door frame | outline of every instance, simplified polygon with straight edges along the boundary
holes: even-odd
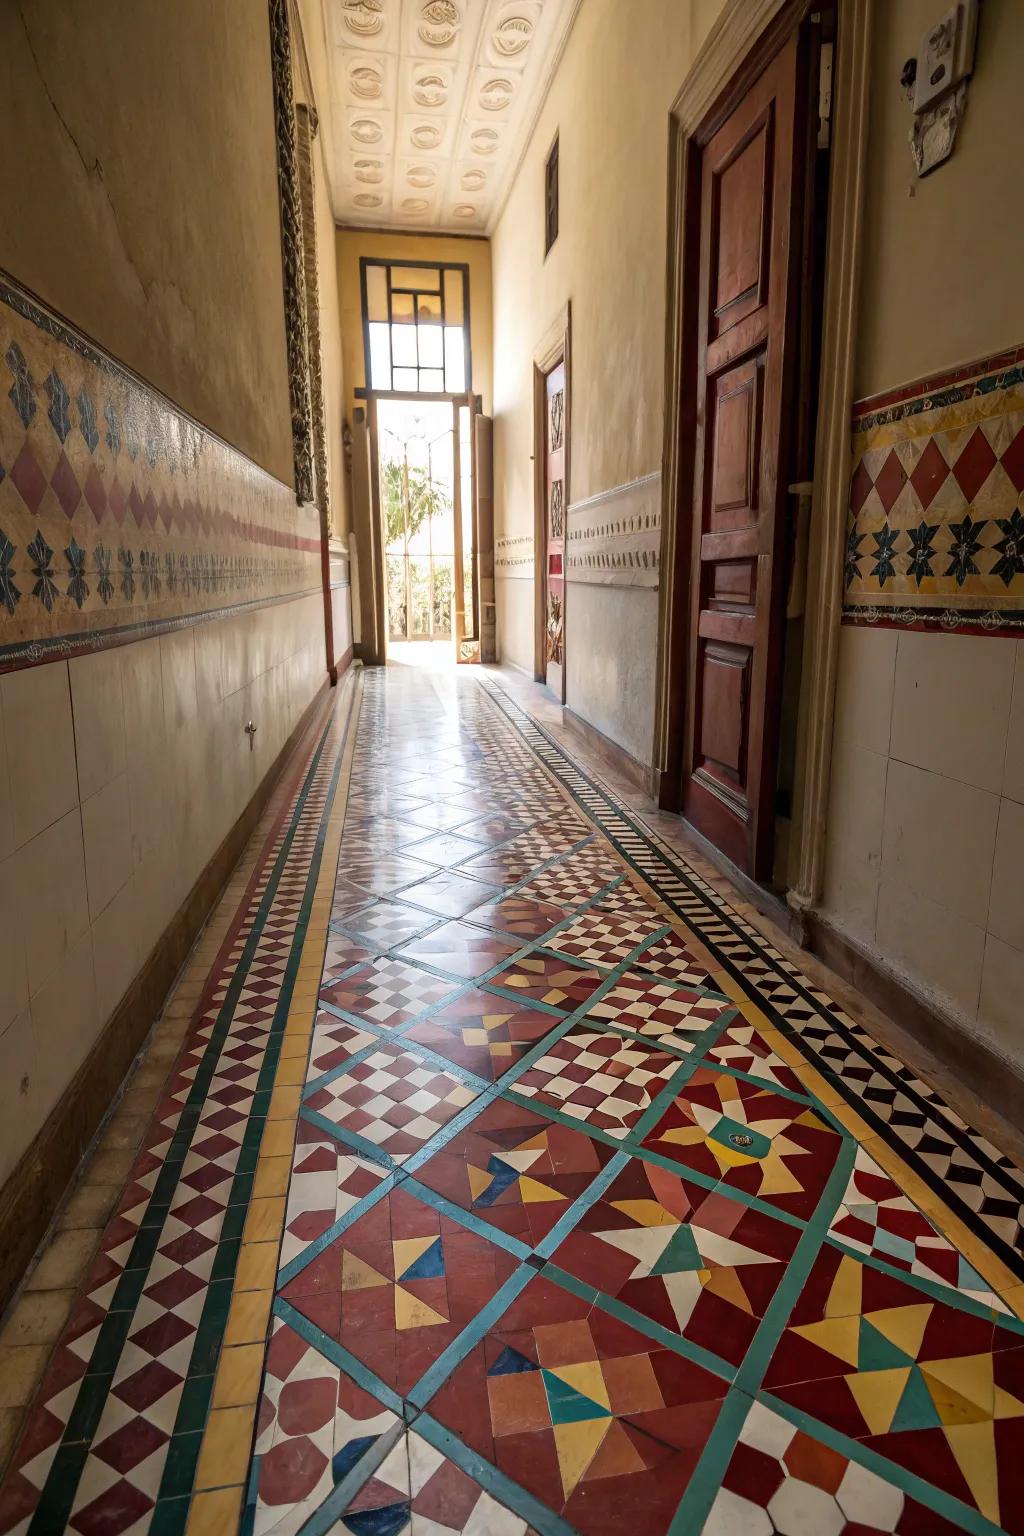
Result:
[[[534,674],[535,681],[546,682],[547,512],[546,465],[547,441],[547,412],[545,382],[548,374],[562,362],[565,370],[564,449],[564,503],[565,535],[567,543],[570,511],[572,384],[571,371],[571,301],[567,301],[545,332],[533,353],[533,449],[534,477],[534,591],[535,621]],[[566,702],[566,668],[564,663],[568,585],[568,571],[563,567],[563,655],[561,704]]]
[[[814,906],[822,887],[841,606],[842,553],[846,533],[854,352],[867,163],[870,47],[874,0],[838,0],[822,341],[806,593],[806,621],[798,719],[793,818],[786,885],[788,904],[798,912]],[[811,0],[727,0],[671,109],[669,133],[665,409],[662,475],[661,581],[653,756],[663,808],[679,809],[683,771],[697,402],[690,372],[697,346],[700,151],[812,6]]]

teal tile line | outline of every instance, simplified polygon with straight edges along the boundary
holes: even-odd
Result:
[[[358,1065],[380,1050],[382,1046],[391,1042],[397,1052],[413,1055],[457,1078],[467,1086],[482,1092],[492,1087],[491,1082],[480,1077],[462,1064],[450,1060],[428,1045],[392,1031],[390,1037],[380,1037],[371,1044],[362,1048],[346,1061],[306,1084],[301,1096],[304,1101],[339,1078],[348,1074],[354,1066]],[[422,1015],[414,1020],[409,1024],[424,1022]]]
[[[718,1378],[731,1383],[737,1374],[737,1367],[703,1347],[668,1329],[616,1299],[583,1282],[551,1261],[546,1265],[541,1273],[546,1278],[654,1340],[666,1348],[700,1366]]]
[[[540,1257],[549,1258],[564,1239],[575,1227],[584,1214],[603,1196],[612,1182],[628,1165],[630,1157],[626,1151],[616,1153],[582,1193],[573,1201],[542,1241],[535,1246],[534,1252]]]
[[[526,1521],[541,1536],[577,1536],[576,1530],[524,1489],[464,1444],[427,1412],[417,1416],[411,1433],[418,1434],[445,1455],[485,1489],[492,1497]]]
[[[817,1439],[851,1461],[863,1465],[884,1480],[893,1484],[952,1524],[956,1528],[973,1536],[1004,1536],[1003,1527],[997,1526],[976,1510],[927,1482],[909,1470],[879,1454],[860,1441],[853,1440],[767,1392],[756,1393],[756,1401],[807,1434]]]
[[[515,1236],[489,1224],[473,1212],[459,1206],[428,1186],[408,1175],[402,1182],[402,1191],[411,1194],[433,1208],[447,1218],[454,1221],[500,1247],[521,1261],[529,1257],[533,1250]]]
[[[747,1082],[767,1092],[811,1108],[823,1119],[828,1118],[829,1128],[836,1130],[845,1137],[851,1135],[817,1100],[810,1092],[799,1093],[780,1084],[753,1073],[749,1073],[705,1055],[701,1065],[720,1075]]]
[[[869,1254],[849,1245],[836,1235],[828,1235],[823,1246],[834,1248],[850,1256],[866,1267],[876,1270],[923,1292],[937,1301],[993,1322],[1024,1338],[1024,1321],[1011,1313],[1005,1313],[979,1300],[970,1293],[920,1275],[915,1275],[873,1254]]]
[[[296,1536],[326,1536],[329,1531],[340,1529],[338,1522],[350,1502],[407,1433],[405,1424],[401,1420],[385,1431],[371,1444],[342,1480],[338,1483],[320,1506],[298,1529]]]
[[[541,1000],[532,999],[520,991],[489,983],[483,988],[503,1002],[515,1002],[521,1007],[558,1016],[565,1017],[564,1011]]]
[[[470,1353],[524,1289],[537,1272],[531,1265],[523,1264],[507,1279],[477,1315],[443,1351],[407,1394],[407,1401],[415,1408],[423,1408],[440,1388],[455,1369]]]
[[[239,1532],[239,1536],[253,1536],[253,1532],[255,1520],[255,1506],[259,1481],[261,1457],[254,1455],[250,1463],[246,1489],[245,1500]]]
[[[734,1388],[725,1398],[703,1452],[667,1532],[667,1536],[695,1536],[703,1530],[708,1514],[721,1485],[721,1479],[732,1455],[750,1407],[750,1399]]]
[[[403,1400],[394,1390],[346,1349],[309,1320],[290,1303],[278,1296],[273,1303],[272,1313],[286,1324],[327,1360],[351,1378],[356,1384],[376,1398],[381,1404],[399,1417],[403,1417]]]
[[[273,902],[304,808],[306,794],[313,781],[333,721],[327,721],[313,753],[279,853],[275,861],[241,958],[231,975],[226,994],[147,1205],[147,1215],[167,1215],[194,1132],[228,1033],[245,977]],[[89,1390],[89,1376],[79,1390],[63,1436],[61,1447],[50,1469],[29,1528],[30,1536],[47,1536],[67,1524],[94,1434],[99,1424],[108,1391],[131,1326],[135,1311],[116,1307],[107,1314],[93,1350],[93,1361],[99,1352],[107,1366],[102,1376],[92,1378],[106,1382],[106,1391]],[[162,1222],[154,1220],[154,1224],[141,1226],[132,1245],[130,1267],[148,1270],[157,1248]],[[127,1268],[114,1293],[137,1286]]]
[[[705,1053],[732,1021],[732,1015],[724,1015],[700,1031],[695,1029],[693,1042],[685,1045],[674,1041],[671,1035],[665,1036],[644,1035],[619,1022],[607,1019],[594,1019],[586,1016],[580,1021],[601,1031],[616,1034],[630,1041],[642,1044],[651,1049],[663,1050],[684,1060],[701,1055],[701,1065],[717,1066],[705,1057]],[[728,1074],[745,1078],[746,1074],[732,1072]]]
[[[321,868],[329,823],[340,780],[343,760],[354,714],[350,707],[340,739],[334,747],[335,757],[309,861],[295,928],[257,1082],[256,1092],[271,1092],[277,1072],[281,1040],[286,1025]],[[216,1369],[238,1260],[239,1244],[233,1246],[223,1279],[229,1283],[225,1298],[214,1297],[212,1286],[207,1292],[186,1377],[186,1391],[180,1404],[168,1452],[168,1463],[180,1444],[188,1449],[176,1457],[184,1479],[187,1464],[190,1475],[186,1478],[191,1488],[201,1444],[186,1440],[187,1421],[185,1415],[188,1385],[205,1366]],[[265,1122],[251,1111],[243,1137],[243,1150],[257,1155]],[[316,766],[304,785],[297,810],[303,811],[316,771]],[[204,1395],[207,1412],[213,1395],[214,1376],[210,1374]],[[159,1494],[164,1494],[169,1472],[166,1464]],[[257,941],[264,925],[261,921]]]
[[[853,1143],[842,1143],[838,1157],[813,1214],[797,1242],[779,1286],[765,1310],[735,1377],[734,1394],[742,1400],[738,1406],[729,1398],[700,1457],[692,1479],[677,1510],[670,1534],[701,1530],[726,1471],[746,1415],[749,1398],[760,1389],[763,1376],[783,1334],[788,1319],[820,1251],[830,1223],[843,1198],[854,1163],[856,1149]]]
[[[626,1138],[625,1147],[635,1157],[664,1168],[689,1181],[709,1190],[714,1190],[733,1201],[742,1204],[751,1210],[773,1217],[792,1227],[803,1228],[806,1221],[782,1207],[778,1207],[738,1187],[731,1186],[723,1179],[703,1172],[634,1142],[633,1138]]]
[[[403,1176],[401,1170],[395,1170],[364,1196],[291,1260],[280,1269],[275,1284],[277,1290],[282,1290],[349,1227],[387,1195],[395,1189]]]

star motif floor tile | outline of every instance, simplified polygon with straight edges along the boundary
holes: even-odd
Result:
[[[815,1418],[933,1483],[1009,1532],[1024,1529],[1019,1470],[1024,1452],[1024,1338],[992,1322],[992,1314],[979,1316],[947,1305],[849,1256],[827,1248],[819,1253],[763,1381],[766,1393],[811,1411]]]
[[[690,989],[658,981],[633,971],[626,971],[612,988],[588,1009],[586,1017],[653,1038],[689,1052],[715,1023],[735,1005]]]
[[[380,1049],[322,1086],[307,1090],[303,1107],[321,1115],[331,1123],[388,1154],[394,1161],[401,1161],[415,1151],[443,1125],[477,1096],[461,1079],[413,1053],[383,1044]]]
[[[644,1140],[643,1146],[807,1220],[813,1213],[837,1157],[842,1139],[807,1104],[785,1097],[767,1087],[700,1067]]]
[[[589,998],[605,978],[600,972],[590,967],[580,966],[541,951],[524,956],[493,976],[489,985],[510,991],[525,998],[567,1011],[573,1011]]]
[[[433,966],[468,980],[474,980],[510,958],[521,946],[517,941],[484,931],[465,922],[455,920],[435,928],[404,946],[401,952],[403,958]]]
[[[487,1106],[479,1115],[416,1171],[418,1181],[472,1214],[535,1248],[613,1156],[611,1148],[571,1128],[550,1120],[513,1101],[498,1099]]]
[[[406,1033],[405,1038],[418,1042],[488,1081],[497,1079],[506,1072],[559,1022],[554,1015],[525,1007],[489,991],[473,988],[418,1022]]]
[[[533,1494],[583,1536],[609,1532],[612,1510],[628,1509],[632,1530],[664,1536],[718,1415],[727,1385],[696,1365],[654,1345],[649,1338],[538,1276],[528,1285],[428,1404],[428,1411],[482,1457]]]
[[[448,1219],[400,1187],[373,1205],[283,1287],[282,1296],[330,1339],[336,1340],[387,1385],[405,1395],[518,1266],[517,1261],[492,1242]]]
[[[553,1255],[551,1262],[662,1326],[738,1366],[742,1361],[766,1308],[783,1279],[801,1230],[729,1199],[722,1186],[710,1191],[654,1164],[632,1157],[598,1201],[589,1207]]]
[[[321,1000],[383,1028],[392,1029],[417,1016],[455,991],[458,983],[446,981],[399,959],[379,959],[320,989]]]
[[[679,1058],[609,1032],[595,1032],[580,1024],[554,1043],[545,1054],[515,1080],[514,1091],[621,1139],[631,1130],[681,1065]]]

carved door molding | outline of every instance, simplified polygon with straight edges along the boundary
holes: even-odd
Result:
[[[534,455],[535,679],[547,682],[558,699],[564,704],[566,684],[565,655],[566,598],[565,549],[568,532],[570,492],[571,338],[571,316],[568,304],[548,329],[534,353]]]

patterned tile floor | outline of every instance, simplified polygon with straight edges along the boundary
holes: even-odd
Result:
[[[1024,1533],[1024,1181],[1015,1166],[888,1053],[539,728],[490,673],[388,670],[355,677],[302,756],[296,781],[261,841],[194,999],[184,1045],[47,1368],[0,1493],[0,1533],[306,1536],[348,1531],[354,1536],[618,1536],[710,1536]]]

